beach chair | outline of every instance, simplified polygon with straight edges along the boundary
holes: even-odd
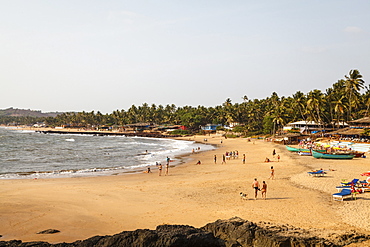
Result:
[[[308,172],[309,175],[314,176],[323,176],[327,173],[326,172],[322,170],[320,170],[316,171]]]
[[[353,179],[352,181],[348,182],[341,182],[341,184],[345,186],[349,186],[353,184],[354,185],[356,185],[358,183],[359,179]]]
[[[351,189],[343,189],[341,192],[333,194],[332,197],[333,195],[333,200],[339,201],[343,201],[345,199],[350,197],[353,198],[351,191]]]
[[[345,185],[341,186],[336,186],[336,188],[338,191],[339,192],[340,192],[344,189],[351,189],[351,186],[350,185],[346,186],[348,185]]]

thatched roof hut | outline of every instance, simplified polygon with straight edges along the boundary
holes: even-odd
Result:
[[[303,135],[300,133],[286,133],[282,135],[280,135],[275,137],[274,141],[275,143],[286,144],[294,144],[299,143],[299,140],[305,139],[309,137],[310,136],[304,135]]]
[[[360,119],[354,120],[349,122],[352,127],[361,128],[370,128],[370,117],[365,117]]]

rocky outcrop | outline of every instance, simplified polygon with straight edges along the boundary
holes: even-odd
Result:
[[[53,234],[58,233],[61,231],[54,229],[46,229],[48,230],[41,231],[36,234]]]
[[[287,225],[274,225],[269,223],[261,222],[257,224],[237,218],[233,218],[228,220],[218,220],[198,229],[191,226],[177,225],[160,225],[154,230],[143,229],[132,231],[125,231],[112,236],[96,236],[82,241],[78,241],[71,243],[50,244],[45,242],[28,242],[28,243],[16,240],[10,241],[0,241],[0,247],[95,247],[109,247],[113,246],[132,247],[194,247],[200,246],[205,247],[330,247],[338,247],[370,240],[370,236],[353,232],[349,232],[341,234],[331,233],[324,237],[319,236],[322,232],[314,229],[306,230]]]

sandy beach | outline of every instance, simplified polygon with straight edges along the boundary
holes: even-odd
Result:
[[[203,142],[207,137],[207,143],[217,145],[217,149],[205,152],[197,152],[184,158],[186,163],[170,168],[168,176],[159,176],[155,167],[152,168],[153,173],[118,174],[113,176],[23,180],[0,180],[0,240],[18,239],[24,241],[71,242],[97,235],[111,235],[122,231],[147,228],[152,229],[161,224],[185,224],[199,227],[219,219],[227,219],[236,216],[256,223],[262,221],[278,224],[287,224],[306,229],[317,229],[318,235],[354,230],[370,234],[370,193],[360,194],[356,200],[347,200],[343,202],[333,201],[331,195],[337,192],[335,188],[343,179],[364,178],[359,175],[369,170],[368,159],[360,158],[352,160],[322,160],[311,157],[302,157],[287,151],[284,146],[259,140],[249,142],[245,138],[225,139],[219,135],[182,138]],[[254,178],[267,183],[267,200],[263,200],[259,194],[258,199],[254,200],[252,184]],[[221,164],[223,154],[227,151],[239,151],[239,158],[227,160],[225,164]],[[328,171],[325,177],[309,177],[307,171],[320,168]],[[47,229],[57,229],[61,233],[51,234],[36,234]],[[275,180],[269,179],[271,165],[275,170]],[[273,148],[281,156],[280,161],[272,157]],[[241,200],[239,192],[248,193],[248,200]],[[242,154],[246,154],[246,164],[242,163]],[[266,157],[274,162],[264,163]],[[201,160],[201,165],[196,165],[197,160]],[[218,157],[215,165],[214,155]]]

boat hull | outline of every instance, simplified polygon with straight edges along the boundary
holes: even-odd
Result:
[[[288,151],[295,152],[311,152],[311,150],[309,149],[300,148],[296,148],[288,146],[286,146],[286,148]],[[320,152],[324,152],[327,150],[316,150],[316,151]]]
[[[312,151],[312,155],[314,158],[323,159],[353,159],[354,157],[354,155],[340,154],[332,154],[322,153],[314,151]]]

